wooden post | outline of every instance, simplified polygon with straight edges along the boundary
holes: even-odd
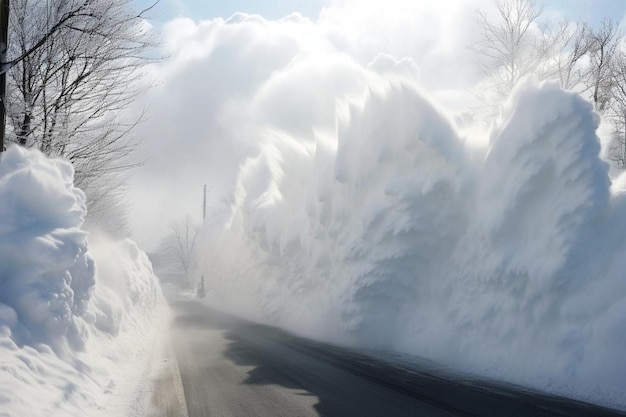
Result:
[[[0,0],[0,63],[5,63],[6,61],[8,49],[8,37],[9,15],[10,7],[9,0]],[[3,70],[0,76],[0,152],[5,151],[5,134],[6,112],[6,73],[2,67]]]
[[[205,183],[204,187],[203,204],[203,218],[202,216],[203,221],[205,220],[206,216],[207,195],[207,186]]]

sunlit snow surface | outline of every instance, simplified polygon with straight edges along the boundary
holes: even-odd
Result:
[[[499,123],[492,128],[484,157],[478,158],[448,120],[408,81],[371,67],[363,78],[341,88],[351,90],[351,100],[337,94],[337,130],[293,130],[286,110],[284,118],[269,122],[256,133],[261,150],[240,166],[233,206],[204,225],[202,254],[209,290],[233,310],[240,310],[307,335],[369,347],[401,350],[468,371],[626,409],[626,181],[620,179],[611,187],[606,163],[600,160],[596,130],[599,120],[587,101],[552,84],[527,81],[518,87],[506,105]],[[289,82],[279,74],[272,83]],[[296,110],[292,117],[307,117]]]
[[[86,212],[84,194],[73,186],[73,170],[69,162],[45,158],[41,153],[13,146],[0,155],[0,416],[19,416],[118,415],[131,409],[130,401],[154,361],[154,345],[163,313],[160,309],[162,294],[147,257],[132,241],[113,242],[91,236],[92,246],[88,248],[87,234],[80,229]]]

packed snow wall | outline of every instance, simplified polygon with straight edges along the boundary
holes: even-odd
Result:
[[[554,84],[528,81],[518,86],[489,135],[487,150],[475,150],[459,135],[453,125],[408,79],[372,69],[350,87],[351,95],[336,95],[337,130],[291,130],[294,115],[260,126],[254,139],[261,149],[240,166],[232,207],[216,214],[205,225],[202,236],[202,256],[209,289],[229,310],[252,315],[306,335],[364,347],[400,350],[461,370],[626,409],[626,358],[626,211],[626,180],[609,181],[607,164],[598,158],[600,147],[596,135],[599,119],[588,102]]]
[[[155,321],[163,297],[146,255],[130,241],[114,242],[98,239],[93,257],[88,246],[88,234],[80,229],[86,212],[84,193],[73,186],[73,169],[70,163],[62,160],[49,159],[38,152],[14,146],[0,155],[0,387],[0,414],[10,416],[39,415],[93,415],[97,412],[107,413],[107,404],[126,394],[118,392],[119,383],[137,377],[138,364],[149,357],[148,344],[153,342],[158,325]]]

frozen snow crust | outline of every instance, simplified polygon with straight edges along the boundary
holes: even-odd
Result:
[[[599,159],[598,119],[587,101],[550,83],[535,84],[531,79],[517,87],[492,130],[484,157],[477,158],[449,121],[407,80],[392,74],[376,75],[370,71],[351,87],[351,98],[337,94],[337,130],[299,132],[279,123],[260,131],[260,152],[241,164],[232,210],[205,226],[203,237],[208,288],[234,310],[261,315],[267,320],[310,336],[370,347],[402,350],[468,372],[522,384],[615,407],[626,408],[626,180],[620,179],[611,187],[607,164]]]
[[[69,162],[45,158],[41,153],[14,146],[0,156],[0,388],[0,416],[93,415],[96,410],[106,410],[121,378],[130,379],[138,377],[132,373],[140,369],[135,361],[146,361],[136,356],[154,339],[155,313],[161,299],[160,290],[146,256],[130,241],[99,243],[96,255],[100,268],[88,250],[87,233],[80,229],[86,211],[84,194],[73,186],[73,170]],[[126,334],[133,331],[133,344],[127,342]],[[117,375],[116,367],[125,369],[126,375]],[[107,255],[111,251],[115,252],[115,259]],[[118,265],[116,270],[111,270],[110,264]],[[133,364],[132,370],[123,367]]]

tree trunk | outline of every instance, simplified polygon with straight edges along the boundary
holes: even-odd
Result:
[[[622,169],[626,169],[626,112],[623,112],[623,116],[624,120],[623,119],[624,125],[622,135],[622,150],[621,167]]]
[[[17,136],[18,142],[20,146],[27,146],[27,139],[31,129],[31,125],[32,117],[30,113],[24,113],[23,118],[18,131]]]

